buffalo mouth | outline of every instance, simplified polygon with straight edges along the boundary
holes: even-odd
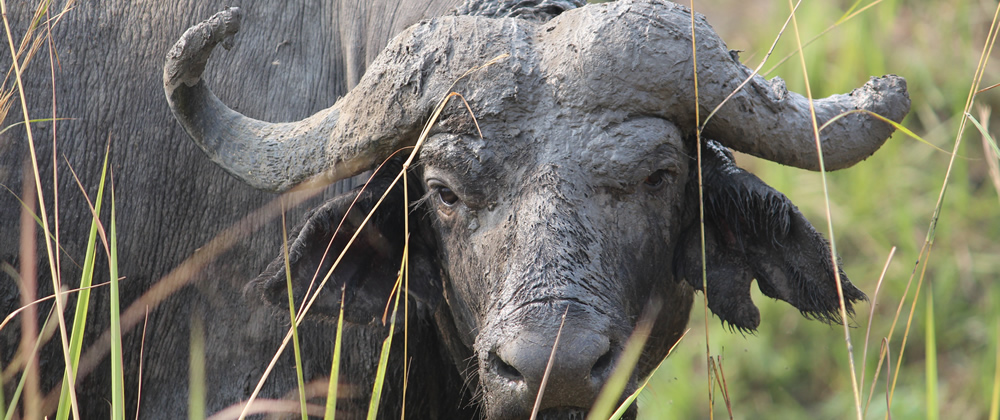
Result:
[[[585,420],[587,412],[586,410],[574,407],[558,407],[549,409],[539,412],[538,419],[553,420],[559,419],[562,420]]]
[[[537,418],[544,420],[583,420],[587,418],[588,410],[583,408],[575,407],[554,407],[539,412]],[[627,409],[627,410],[621,418],[624,419],[636,419],[637,411],[634,404]]]

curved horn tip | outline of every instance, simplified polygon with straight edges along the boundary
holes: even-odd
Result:
[[[862,107],[873,111],[897,123],[901,122],[910,110],[911,102],[908,92],[905,78],[892,74],[879,77],[873,77],[862,87],[854,91],[851,95],[858,97],[863,101]]]
[[[188,86],[192,86],[199,82],[208,59],[214,47],[220,43],[228,50],[233,46],[233,36],[239,31],[243,12],[237,7],[228,7],[202,22],[188,29],[167,53],[164,68],[164,85],[169,93],[182,83]]]

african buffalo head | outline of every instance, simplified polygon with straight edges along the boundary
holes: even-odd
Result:
[[[410,203],[404,203],[403,186],[389,187],[399,162],[382,169],[360,196],[339,197],[312,212],[290,246],[290,264],[298,299],[318,271],[323,275],[386,190],[386,202],[360,234],[318,300],[318,312],[334,315],[340,307],[340,288],[345,285],[347,319],[362,323],[380,317],[395,281],[404,245],[403,209],[410,205],[410,295],[432,317],[456,366],[481,393],[486,418],[521,418],[531,412],[557,334],[559,342],[541,404],[544,414],[579,413],[591,405],[647,305],[654,301],[661,308],[632,383],[649,372],[684,331],[695,290],[702,290],[702,234],[699,205],[699,167],[704,195],[704,257],[709,308],[726,323],[741,330],[754,330],[761,320],[748,292],[754,278],[765,295],[786,301],[808,316],[839,322],[835,269],[826,242],[786,197],[735,165],[727,147],[785,164],[812,170],[820,169],[808,99],[785,89],[782,80],[765,81],[741,64],[700,15],[694,19],[698,85],[696,91],[690,11],[673,3],[639,0],[587,6],[559,14],[547,22],[466,16],[440,17],[413,26],[394,39],[371,65],[358,86],[331,107],[299,122],[276,124],[250,119],[224,106],[200,78],[211,49],[238,30],[239,11],[227,11],[188,31],[169,53],[164,72],[166,94],[175,115],[194,140],[218,165],[257,188],[281,191],[307,180],[331,182],[374,168],[399,149],[414,145],[439,102],[452,91],[462,95],[448,103],[429,131],[410,173]],[[860,112],[838,119],[819,133],[826,169],[846,168],[874,153],[894,130],[891,126]],[[846,111],[864,109],[899,122],[910,109],[904,79],[894,76],[875,78],[851,93],[813,101],[818,126]],[[250,287],[268,300],[287,305],[284,259],[279,257]],[[847,307],[865,296],[841,274]],[[749,77],[748,82],[706,123],[707,115]],[[704,123],[703,139],[699,145],[695,129]]]

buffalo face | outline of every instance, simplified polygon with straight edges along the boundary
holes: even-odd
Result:
[[[406,192],[417,204],[407,203],[402,185],[391,186],[400,165],[382,169],[358,196],[341,196],[313,212],[290,244],[289,264],[298,301],[325,277],[341,254],[345,256],[318,295],[315,312],[331,317],[343,306],[348,321],[373,325],[384,313],[404,254],[408,255],[409,291],[417,318],[434,322],[437,342],[476,395],[476,407],[488,418],[521,418],[530,415],[538,395],[543,416],[581,415],[593,403],[643,313],[654,314],[654,327],[626,392],[632,390],[678,340],[688,319],[694,289],[706,292],[711,310],[734,329],[754,330],[761,320],[748,292],[754,278],[765,295],[786,301],[808,316],[839,322],[838,275],[846,307],[865,297],[835,267],[825,241],[786,197],[735,165],[727,147],[808,169],[817,169],[816,140],[822,145],[828,169],[846,168],[873,153],[891,135],[892,127],[860,112],[837,119],[815,138],[808,99],[785,90],[781,80],[765,81],[738,62],[701,17],[695,19],[699,90],[694,89],[690,12],[670,3],[625,0],[566,12],[542,25],[517,19],[449,17],[425,21],[402,33],[379,56],[356,88],[330,108],[300,122],[275,124],[245,118],[218,101],[199,77],[211,47],[233,33],[233,19],[209,21],[190,31],[168,56],[163,83],[173,112],[198,145],[232,174],[262,189],[283,190],[304,180],[329,182],[376,166],[401,147],[415,146],[437,103],[453,91],[462,95],[444,107],[418,151]],[[820,126],[847,110],[864,109],[900,121],[910,107],[902,78],[886,75],[851,93],[817,100],[813,103]],[[279,305],[287,305],[285,259],[279,256],[248,289]],[[703,117],[728,98],[708,123]],[[366,224],[366,216],[380,200],[383,204]],[[403,226],[409,211],[409,237]]]
[[[640,117],[617,120],[607,115],[593,115],[584,120],[558,126],[543,124],[554,108],[544,107],[546,113],[522,119],[527,130],[505,137],[503,127],[481,119],[482,139],[472,132],[445,132],[431,137],[420,153],[422,175],[427,191],[426,206],[439,250],[446,297],[465,353],[455,355],[457,363],[473,355],[489,418],[520,418],[531,413],[556,337],[560,336],[540,409],[584,409],[590,406],[610,372],[643,309],[651,303],[662,306],[655,324],[658,343],[649,347],[646,360],[655,364],[678,337],[688,316],[692,292],[689,286],[673,281],[672,241],[693,214],[685,195],[690,163],[690,146],[671,123],[661,119]],[[500,154],[492,145],[516,145]],[[646,364],[639,369],[643,375],[652,368]]]

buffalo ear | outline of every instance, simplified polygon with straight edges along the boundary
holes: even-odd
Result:
[[[711,140],[703,145],[702,162],[705,208],[705,241],[708,307],[720,318],[734,328],[745,331],[754,331],[760,323],[760,315],[750,296],[750,286],[753,279],[757,279],[758,288],[768,297],[784,300],[800,310],[804,316],[828,322],[842,322],[839,311],[839,300],[829,244],[786,196],[767,185],[754,175],[736,166],[732,156],[726,148]],[[675,260],[677,278],[685,278],[695,289],[702,290],[702,266],[700,228],[697,220],[682,233]],[[853,286],[841,269],[840,274],[845,304],[849,314],[853,314],[853,302],[867,299],[865,294]],[[697,195],[697,183],[692,186]]]
[[[398,277],[404,246],[403,195],[401,186],[397,186],[387,197],[351,245],[317,298],[308,314],[335,321],[339,313],[343,291],[345,321],[365,324],[382,317]],[[365,190],[346,193],[330,200],[307,214],[306,220],[289,239],[288,259],[296,308],[301,308],[307,291],[312,295],[388,186],[390,180],[375,179]],[[431,244],[425,242],[419,231],[419,217],[411,217],[411,231],[409,253],[410,278],[409,283],[410,297],[420,306],[435,306],[442,296],[441,283],[430,252]],[[266,302],[284,311],[288,311],[288,296],[284,252],[279,250],[278,255],[246,289],[247,295],[257,294]]]

